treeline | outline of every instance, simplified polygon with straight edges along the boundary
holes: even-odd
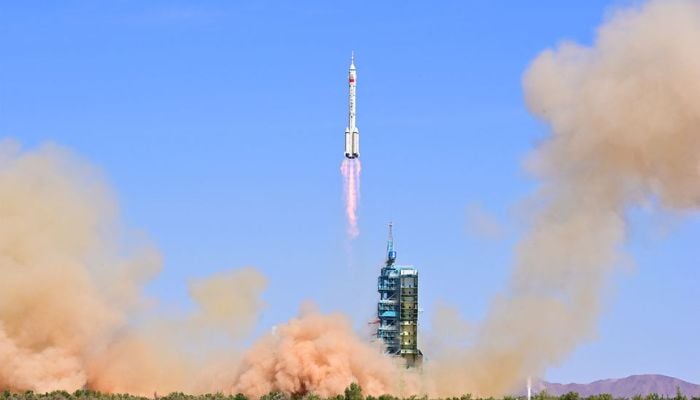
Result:
[[[6,390],[0,393],[0,400],[527,400],[524,396],[506,396],[501,398],[487,397],[489,398],[475,397],[468,394],[457,397],[451,397],[439,399],[430,399],[426,396],[413,396],[406,398],[402,398],[386,394],[377,397],[373,396],[364,396],[361,387],[354,383],[345,389],[344,394],[324,399],[312,393],[300,394],[286,394],[278,392],[272,392],[257,399],[253,399],[241,394],[230,394],[216,393],[197,395],[192,395],[176,392],[160,396],[154,392],[153,397],[146,397],[127,394],[111,394],[88,390],[79,390],[72,393],[65,391],[57,391],[45,393],[36,393],[29,391],[19,393]],[[585,397],[580,396],[573,391],[560,396],[553,396],[543,391],[533,396],[531,400],[700,400],[700,397],[687,397],[678,390],[674,397],[661,396],[657,394],[642,395],[635,396],[630,399],[616,398],[609,394],[601,394]]]

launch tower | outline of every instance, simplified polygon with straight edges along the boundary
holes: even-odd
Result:
[[[395,264],[397,254],[394,249],[393,236],[393,225],[389,223],[389,235],[387,243],[387,257],[378,279],[379,300],[378,305],[378,316],[379,324],[376,336],[385,343],[385,351],[389,354],[404,357],[407,367],[414,367],[420,365],[422,358],[422,352],[418,349],[417,342],[418,314],[418,270],[411,266],[403,266]]]

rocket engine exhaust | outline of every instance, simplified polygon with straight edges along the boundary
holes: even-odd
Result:
[[[359,235],[357,210],[360,194],[360,180],[361,164],[359,159],[344,159],[341,165],[341,171],[343,178],[344,195],[345,205],[345,210],[348,223],[348,234],[351,239],[355,238]]]

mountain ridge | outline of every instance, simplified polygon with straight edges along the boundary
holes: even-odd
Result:
[[[583,384],[577,383],[562,384],[544,381],[533,382],[533,394],[545,390],[550,394],[558,396],[570,392],[577,392],[582,398],[597,394],[608,393],[615,398],[630,398],[636,395],[645,396],[652,393],[668,397],[674,397],[678,388],[687,398],[700,397],[700,385],[669,376],[658,374],[639,374],[617,379],[605,379]]]

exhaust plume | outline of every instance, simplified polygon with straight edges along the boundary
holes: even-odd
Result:
[[[431,377],[439,393],[504,394],[521,386],[530,375],[541,375],[549,367],[561,362],[581,343],[594,338],[603,295],[615,265],[621,264],[625,258],[620,249],[627,227],[625,213],[630,207],[651,203],[662,209],[696,210],[700,204],[700,128],[700,2],[688,0],[655,0],[641,6],[617,11],[598,31],[594,46],[588,47],[567,42],[538,56],[524,75],[523,83],[527,104],[532,113],[548,125],[552,135],[533,153],[527,165],[542,182],[532,202],[536,207],[528,233],[517,247],[517,261],[506,291],[492,302],[490,312],[475,334],[473,345],[435,362]]]
[[[359,203],[360,191],[360,177],[361,167],[360,160],[356,158],[357,159],[344,159],[341,166],[341,172],[343,177],[344,193],[346,209],[346,214],[348,225],[348,234],[351,239],[355,238],[359,235],[357,209]]]

